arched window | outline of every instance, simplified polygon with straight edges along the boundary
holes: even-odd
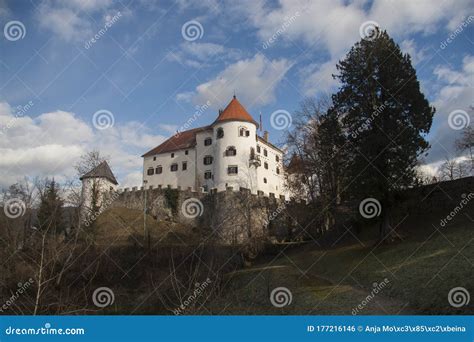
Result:
[[[212,164],[213,160],[213,157],[211,156],[205,156],[203,159],[203,161],[204,165],[208,165]]]
[[[250,135],[250,131],[245,127],[239,127],[239,136],[242,137],[248,137]]]
[[[227,148],[225,152],[225,156],[235,156],[236,154],[236,148],[234,146],[231,146],[227,147]]]
[[[224,132],[223,128],[218,128],[217,131],[216,135],[217,139],[220,139],[224,137]]]

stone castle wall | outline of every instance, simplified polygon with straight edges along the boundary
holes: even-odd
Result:
[[[274,227],[283,227],[287,229],[292,222],[288,217],[285,210],[286,206],[302,204],[294,201],[285,201],[284,197],[264,196],[263,193],[251,194],[250,190],[243,188],[236,190],[229,187],[226,191],[218,192],[214,191],[208,192],[166,188],[151,188],[136,188],[120,190],[114,201],[111,201],[110,207],[124,207],[137,210],[144,210],[146,197],[146,206],[148,214],[161,221],[174,221],[198,227],[203,235],[211,241],[218,241],[230,244],[239,244],[244,243],[251,239],[259,239],[268,237],[274,233],[270,230],[278,230]],[[113,196],[109,192],[106,196]]]

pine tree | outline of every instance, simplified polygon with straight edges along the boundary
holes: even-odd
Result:
[[[363,39],[354,45],[344,60],[340,61],[337,66],[339,73],[336,77],[341,81],[342,85],[338,93],[333,96],[334,107],[342,117],[342,121],[347,138],[348,172],[350,181],[349,192],[353,197],[360,200],[369,197],[377,199],[381,204],[381,216],[380,239],[386,239],[391,233],[390,223],[391,210],[393,206],[393,191],[411,186],[415,181],[415,168],[419,156],[430,147],[424,136],[429,132],[435,110],[429,104],[422,92],[409,55],[402,53],[399,47],[389,36],[386,31],[381,31],[377,29],[369,39]]]
[[[40,196],[40,204],[38,212],[38,219],[41,230],[57,234],[61,232],[63,228],[62,225],[62,212],[63,202],[59,194],[59,188],[57,184],[54,179],[50,181],[46,181],[45,187]]]

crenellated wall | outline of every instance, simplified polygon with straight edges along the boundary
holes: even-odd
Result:
[[[263,191],[253,195],[249,189],[244,188],[234,189],[230,186],[224,191],[218,192],[214,190],[207,192],[202,190],[193,192],[191,188],[186,190],[167,188],[155,188],[151,186],[147,189],[137,188],[118,190],[119,194],[115,200],[111,202],[110,207],[125,207],[131,209],[144,210],[146,197],[146,206],[148,214],[161,221],[174,221],[194,226],[201,230],[202,234],[211,241],[217,241],[229,244],[240,244],[255,238],[266,238],[272,235],[271,231],[278,225],[287,227],[291,223],[284,209],[289,205],[297,205],[296,201],[285,201],[283,196],[277,198],[272,194],[264,196]],[[105,197],[111,197],[112,193],[108,193]]]

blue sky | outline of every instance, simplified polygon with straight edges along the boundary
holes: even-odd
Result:
[[[260,111],[273,143],[283,143],[284,130],[273,129],[269,116],[276,110],[294,112],[305,97],[329,95],[338,86],[331,77],[337,62],[361,36],[360,29],[375,22],[392,36],[404,51],[411,54],[423,90],[437,112],[429,139],[433,147],[425,161],[433,170],[445,156],[454,157],[453,142],[460,132],[450,127],[448,115],[457,109],[467,113],[467,120],[473,123],[474,43],[474,13],[472,3],[466,0],[430,1],[425,0],[345,1],[326,0],[314,1],[180,1],[80,0],[8,1],[0,0],[0,21],[3,33],[0,38],[0,147],[2,176],[0,186],[10,184],[23,175],[55,176],[62,180],[74,177],[73,165],[84,152],[96,147],[111,158],[111,165],[123,186],[139,185],[141,180],[141,154],[160,143],[188,120],[198,107],[210,102],[209,108],[193,123],[193,127],[207,125],[215,119],[218,109],[225,106],[234,93],[257,121]],[[113,126],[98,130],[92,116],[99,111],[106,111],[113,120]],[[12,30],[16,24],[20,31],[19,37]]]

